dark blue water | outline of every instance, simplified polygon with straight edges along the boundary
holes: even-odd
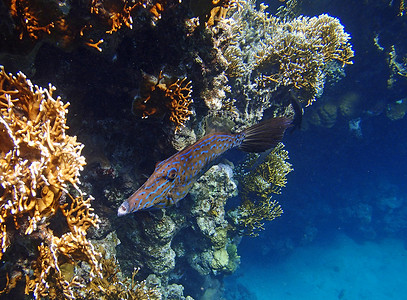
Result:
[[[407,218],[406,173],[407,163],[405,131],[407,120],[391,121],[383,116],[378,116],[361,123],[364,136],[360,138],[353,137],[344,123],[336,125],[334,129],[322,129],[311,132],[301,132],[288,136],[286,145],[295,169],[288,177],[288,186],[278,198],[285,211],[282,217],[268,224],[259,237],[244,239],[239,249],[242,261],[241,267],[236,274],[227,280],[227,288],[236,291],[238,286],[247,288],[246,293],[255,295],[260,299],[404,299],[407,289],[405,282],[407,278],[407,251],[406,242]]]
[[[354,65],[346,68],[347,77],[334,87],[328,87],[315,106],[331,101],[350,91],[355,91],[362,100],[363,106],[360,126],[362,135],[358,137],[349,130],[349,119],[339,118],[332,128],[313,127],[304,131],[298,131],[285,137],[286,148],[289,152],[294,171],[288,175],[288,183],[282,194],[275,197],[283,206],[284,214],[278,219],[268,223],[258,238],[244,238],[240,246],[241,267],[234,275],[226,279],[226,299],[407,299],[407,174],[407,118],[393,121],[386,117],[386,111],[390,103],[406,98],[407,80],[401,78],[392,86],[387,85],[390,72],[386,57],[390,45],[396,43],[396,49],[405,49],[405,39],[397,38],[399,28],[406,28],[406,19],[394,17],[395,6],[381,10],[373,4],[360,7],[360,3],[349,1],[340,6],[319,1],[304,7],[310,16],[324,12],[340,18],[347,32],[351,33],[355,52]],[[372,41],[377,32],[386,51],[379,51]],[[305,117],[311,110],[316,108],[305,108]],[[376,115],[367,113],[375,111]]]

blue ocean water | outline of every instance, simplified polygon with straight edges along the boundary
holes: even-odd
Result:
[[[354,64],[346,69],[346,78],[334,87],[326,89],[318,105],[339,97],[349,91],[357,93],[362,100],[365,112],[360,119],[360,132],[351,131],[349,120],[340,117],[332,128],[316,128],[287,135],[285,143],[295,170],[288,177],[288,183],[282,194],[275,197],[283,206],[284,214],[276,220],[267,224],[266,229],[258,238],[244,238],[239,248],[242,267],[225,281],[225,299],[407,299],[407,185],[407,159],[406,118],[393,121],[386,117],[387,104],[405,100],[407,87],[405,83],[390,88],[388,79],[390,75],[384,55],[373,42],[375,33],[388,48],[399,33],[398,29],[405,28],[405,19],[395,17],[390,6],[381,10],[372,3],[368,14],[357,9],[354,2],[350,1],[343,5],[331,5],[324,0],[303,6],[309,16],[325,12],[340,18],[346,29],[351,34],[355,52]],[[376,111],[373,104],[382,102],[382,108]],[[400,43],[395,47],[402,48],[406,46],[399,38]],[[315,108],[307,108],[305,116]]]
[[[404,299],[407,292],[407,287],[405,283],[407,279],[407,252],[404,241],[400,239],[384,239],[377,242],[368,242],[358,243],[347,235],[338,233],[334,235],[331,242],[323,243],[317,240],[311,245],[298,248],[289,256],[277,262],[269,261],[264,256],[261,261],[254,259],[244,258],[238,277],[235,281],[229,283],[246,287],[258,299],[333,299],[368,299],[372,300],[391,299]]]
[[[362,137],[353,136],[344,120],[333,128],[295,133],[287,136],[286,144],[295,170],[288,177],[288,184],[282,195],[276,196],[286,212],[278,219],[267,224],[266,229],[258,238],[245,238],[240,246],[241,266],[237,273],[226,279],[226,299],[406,299],[407,261],[407,187],[405,183],[407,179],[407,142],[405,138],[406,120],[391,121],[383,115],[361,121]]]

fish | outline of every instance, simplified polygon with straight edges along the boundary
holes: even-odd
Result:
[[[196,181],[203,174],[216,162],[217,158],[229,150],[236,147],[245,152],[263,152],[277,145],[283,138],[286,129],[292,126],[292,119],[285,117],[275,117],[261,122],[235,134],[220,132],[211,133],[196,142],[157,164],[153,173],[142,186],[120,205],[117,212],[117,216],[123,216],[127,214],[146,209],[155,208],[164,208],[176,204],[187,195],[192,186]]]

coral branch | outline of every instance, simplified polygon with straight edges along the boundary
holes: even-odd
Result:
[[[284,150],[284,146],[281,142],[269,153],[262,163],[256,166],[258,156],[254,155],[250,157],[240,168],[239,181],[241,187],[240,192],[240,196],[243,202],[237,209],[229,213],[235,223],[238,227],[242,228],[245,233],[252,236],[257,236],[259,231],[264,229],[264,221],[270,221],[280,216],[284,212],[278,202],[272,199],[272,194],[281,194],[281,188],[285,186],[287,181],[286,177],[293,169],[291,164],[287,162],[288,158],[288,151]]]
[[[88,227],[98,227],[99,219],[90,206],[91,196],[85,200],[78,186],[80,173],[85,163],[85,158],[81,154],[84,145],[76,141],[76,137],[66,135],[66,117],[68,104],[64,104],[59,98],[53,98],[54,87],[50,85],[48,89],[35,86],[20,72],[16,76],[8,75],[1,66],[0,73],[0,225],[1,258],[12,243],[10,237],[40,240],[41,244],[38,248],[38,258],[32,265],[32,272],[26,275],[26,294],[33,292],[36,299],[41,297],[74,299],[73,290],[81,286],[74,278],[67,280],[61,270],[63,263],[73,265],[78,261],[85,261],[90,265],[91,275],[95,276],[100,274],[99,254],[95,251],[93,246],[86,238]],[[68,227],[60,237],[54,235],[53,231],[47,228],[48,222],[56,213],[59,208],[65,217]],[[68,192],[69,184],[75,187],[80,196],[73,198]],[[63,192],[68,195],[67,203],[61,205]],[[7,292],[12,288],[13,282],[5,291]]]

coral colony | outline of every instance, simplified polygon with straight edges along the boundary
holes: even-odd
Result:
[[[298,1],[287,1],[277,15],[271,15],[263,3],[257,8],[253,0],[202,0],[198,1],[158,0],[102,0],[74,1],[10,0],[0,7],[0,19],[1,37],[8,42],[0,46],[0,96],[0,241],[1,245],[0,294],[55,299],[194,299],[221,299],[211,288],[220,284],[223,275],[233,273],[239,266],[238,246],[242,236],[259,236],[266,224],[283,214],[282,193],[293,167],[289,162],[288,152],[280,141],[286,128],[300,117],[303,107],[308,114],[302,126],[333,127],[339,115],[350,121],[349,129],[360,135],[361,97],[351,92],[313,108],[327,85],[341,80],[354,55],[350,39],[339,19],[326,14],[310,17],[297,15]],[[214,161],[205,152],[226,142],[218,137],[213,144],[200,144],[207,137],[222,133],[228,136],[227,144],[218,155],[233,147],[236,137],[244,139],[256,125],[269,119],[282,120],[279,138],[274,140],[268,153],[248,155],[235,165],[228,160]],[[186,185],[181,195],[160,199],[159,208],[117,218],[116,212],[126,200],[135,190],[149,187],[145,175],[157,176],[155,192],[163,192],[164,185],[178,180]],[[176,177],[174,167],[158,163],[154,174],[154,164],[160,161],[175,163],[175,158],[198,148],[199,153],[188,158],[196,172]],[[389,54],[390,87],[407,74],[406,60],[393,49]],[[406,98],[387,106],[387,117],[392,120],[403,118],[407,110]],[[57,52],[68,59],[35,68],[45,50]],[[53,81],[63,97],[55,96],[56,88],[50,84],[45,88],[35,85],[20,70],[36,82]],[[86,82],[97,82],[100,76],[102,83],[85,90]],[[191,286],[190,277],[199,283],[202,289]],[[125,204],[121,215],[131,212]],[[399,13],[405,14],[404,0]],[[94,66],[87,70],[80,63]],[[203,165],[200,157],[211,162]],[[68,115],[68,107],[76,112]],[[98,102],[89,102],[93,96]]]
[[[92,197],[85,197],[78,186],[80,172],[85,164],[85,158],[80,154],[84,145],[76,141],[76,137],[67,135],[66,117],[68,104],[64,104],[59,98],[52,98],[56,87],[51,86],[47,89],[35,86],[20,72],[17,76],[7,75],[2,67],[0,73],[0,130],[1,152],[0,167],[1,195],[0,199],[1,257],[10,248],[17,239],[24,235],[34,245],[38,244],[37,249],[38,256],[24,266],[31,271],[24,274],[15,270],[11,277],[7,274],[7,284],[3,293],[15,287],[17,280],[25,280],[25,294],[33,293],[35,298],[48,297],[55,299],[65,298],[74,300],[76,289],[84,286],[78,278],[67,274],[67,269],[72,269],[77,262],[84,261],[90,266],[89,273],[91,278],[102,276],[102,265],[99,260],[101,256],[86,237],[88,229],[92,227],[98,228],[99,218],[93,211],[91,204]],[[65,218],[67,231],[58,237],[48,225],[50,220],[60,211]],[[132,282],[128,294],[142,293],[136,289],[144,289]],[[72,185],[77,196],[70,196],[68,184]],[[121,295],[120,289],[116,294]],[[144,295],[151,292],[146,290]]]

